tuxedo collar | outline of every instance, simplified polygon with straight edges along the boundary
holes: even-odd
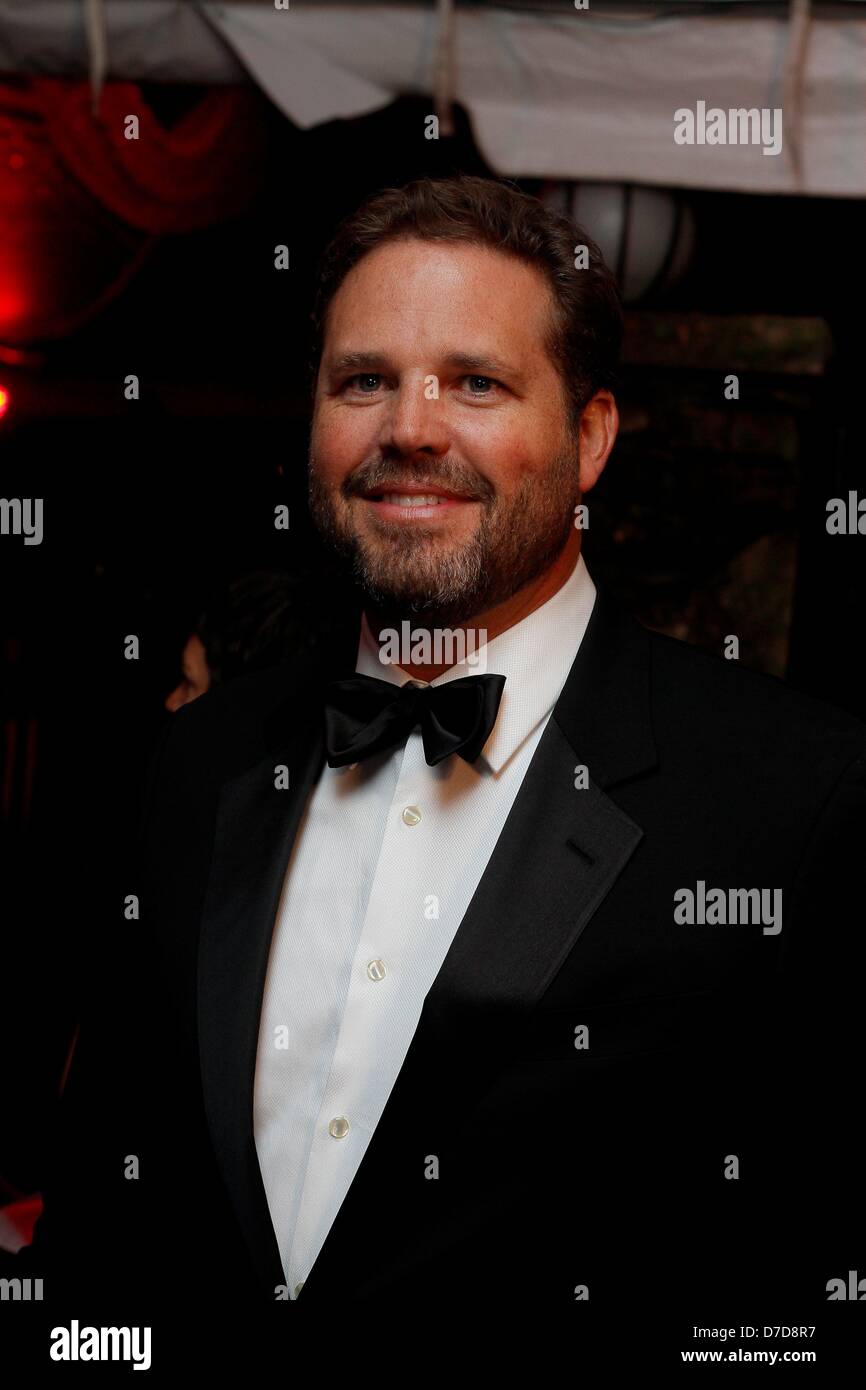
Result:
[[[604,789],[655,768],[658,762],[652,716],[652,667],[650,634],[620,606],[604,586],[599,584],[596,601],[587,630],[552,716],[573,748],[587,766],[591,780]]]
[[[477,760],[477,772],[499,774],[536,728],[550,714],[562,690],[586,630],[597,592],[581,555],[569,577],[544,603],[470,654],[476,660],[461,660],[430,682],[434,688],[474,674],[497,673],[507,678],[496,720]],[[362,618],[356,669],[361,673],[401,685],[412,679],[408,671],[393,664],[383,665],[379,658],[380,647],[365,618]],[[424,627],[424,618],[405,626],[411,630]]]
[[[595,601],[578,649],[553,708],[551,715],[598,787],[607,788],[654,768],[658,761],[652,721],[651,662],[650,634],[623,609],[604,584],[597,584]],[[334,624],[327,646],[308,667],[292,678],[292,692],[266,721],[267,740],[274,748],[286,743],[286,728],[307,717],[310,733],[318,738],[326,682],[355,673],[357,663],[364,606],[354,594],[346,599],[340,619]]]

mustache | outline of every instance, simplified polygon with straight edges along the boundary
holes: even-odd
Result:
[[[407,460],[397,463],[381,458],[360,465],[343,481],[342,490],[345,496],[361,495],[388,483],[393,483],[397,491],[400,483],[437,487],[463,494],[470,494],[482,500],[488,500],[494,496],[494,489],[488,481],[475,472],[469,472],[447,457],[435,462],[428,460]]]

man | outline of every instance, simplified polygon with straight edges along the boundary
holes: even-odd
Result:
[[[756,1320],[822,1310],[827,1282],[862,1257],[849,1221],[856,1169],[851,1066],[862,932],[855,890],[865,808],[866,728],[766,678],[643,629],[593,584],[580,551],[582,506],[610,456],[619,423],[612,389],[621,318],[614,284],[593,241],[526,196],[490,180],[421,181],[374,197],[340,229],[324,260],[317,308],[309,482],[312,518],[354,583],[343,626],[319,661],[252,676],[212,692],[175,715],[150,794],[137,996],[148,1014],[128,1152],[144,1152],[138,1196],[119,1194],[118,1247],[138,1202],[143,1276],[219,1292],[230,1300],[306,1306],[509,1308],[587,1305],[600,1316],[643,1310]]]

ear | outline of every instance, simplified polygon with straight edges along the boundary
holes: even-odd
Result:
[[[615,442],[619,426],[619,417],[616,402],[610,391],[603,389],[596,392],[582,412],[579,427],[579,482],[581,494],[587,492],[594,486],[602,472]]]

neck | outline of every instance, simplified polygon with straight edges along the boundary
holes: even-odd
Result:
[[[438,625],[454,632],[473,633],[474,639],[466,640],[466,651],[472,651],[506,631],[548,601],[572,575],[580,554],[580,533],[575,530],[554,564],[540,576],[503,602],[492,606],[464,621]],[[397,663],[411,678],[429,682],[455,665],[454,659],[437,664],[427,664],[410,660]],[[370,630],[381,647],[384,629],[394,630],[395,622],[379,610],[367,606],[365,613]],[[428,617],[414,623],[409,619],[413,631],[435,632],[436,626]]]

